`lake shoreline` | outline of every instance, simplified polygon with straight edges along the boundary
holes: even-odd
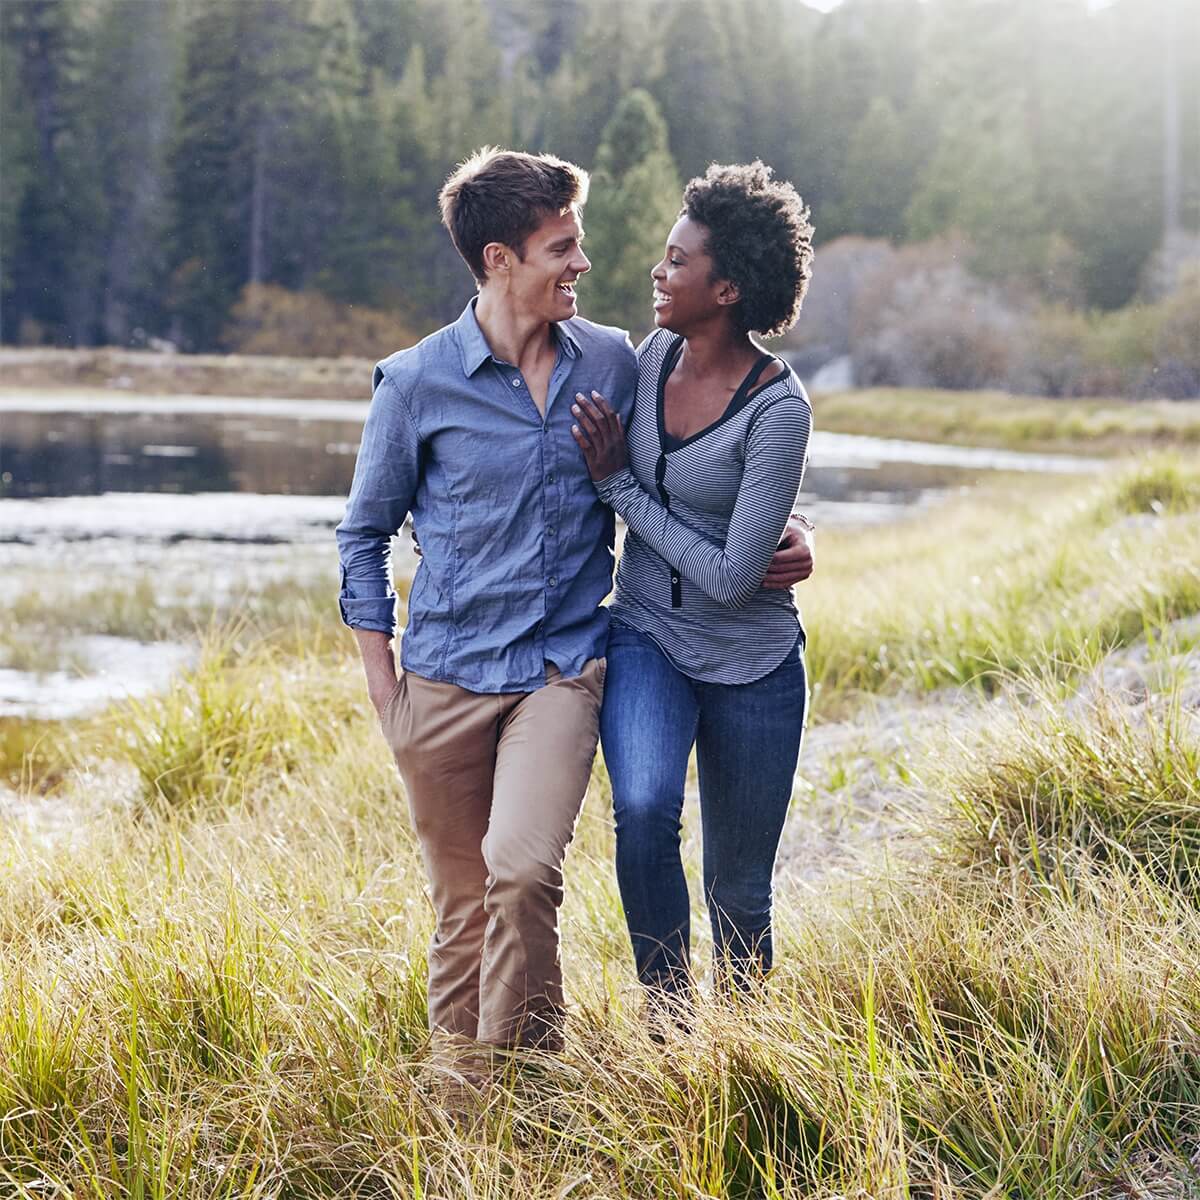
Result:
[[[1200,401],[1132,400],[1108,398],[1053,398],[994,391],[958,392],[933,389],[874,388],[815,395],[816,428],[831,432],[1042,453],[1081,453],[1114,456],[1182,444],[1200,444]],[[292,401],[336,406],[341,402],[367,403],[374,361],[366,358],[294,358],[248,355],[188,355],[104,348],[91,350],[0,349],[0,411],[8,411],[24,397],[41,405],[47,392],[70,397],[74,404],[115,405],[118,397],[143,396],[147,404],[202,403],[202,398],[220,397],[246,404]]]

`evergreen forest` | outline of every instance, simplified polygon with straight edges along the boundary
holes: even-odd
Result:
[[[594,269],[580,298],[585,315],[639,330],[649,322],[648,271],[675,214],[682,183],[711,161],[764,160],[797,185],[812,209],[819,251],[835,242],[903,248],[937,244],[991,294],[1022,295],[1089,320],[1161,297],[1176,260],[1193,253],[1200,219],[1200,5],[1159,0],[848,0],[824,14],[797,0],[9,0],[0,7],[0,264],[3,305],[0,340],[27,345],[171,345],[187,351],[253,349],[254,313],[272,305],[311,329],[363,322],[387,348],[456,316],[473,285],[438,222],[435,194],[452,165],[484,142],[556,152],[593,170],[586,224]]]

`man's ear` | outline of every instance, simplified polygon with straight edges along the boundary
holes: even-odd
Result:
[[[740,290],[735,284],[728,280],[719,281],[719,288],[717,296],[717,302],[722,305],[730,305],[737,304],[740,300]]]
[[[485,245],[482,254],[484,268],[488,275],[507,272],[510,268],[513,256],[511,249],[503,243],[491,242]]]

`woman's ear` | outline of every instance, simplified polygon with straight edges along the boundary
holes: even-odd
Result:
[[[729,280],[720,281],[717,297],[717,302],[722,305],[732,305],[737,304],[740,300],[740,291],[738,287]]]

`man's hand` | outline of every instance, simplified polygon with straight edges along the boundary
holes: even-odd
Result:
[[[368,675],[368,695],[371,703],[378,715],[382,717],[384,708],[396,687],[398,681],[394,669],[388,674],[381,673],[373,675]]]
[[[600,393],[593,391],[591,400],[578,392],[571,410],[578,424],[572,425],[572,433],[583,452],[592,481],[603,480],[627,465],[627,446],[620,415],[611,408]]]
[[[770,562],[763,586],[774,589],[786,589],[808,578],[812,573],[814,565],[814,549],[812,524],[806,518],[794,513],[789,519],[780,547]]]
[[[353,629],[359,647],[367,682],[368,696],[372,705],[381,717],[388,700],[396,688],[397,678],[391,638],[386,634],[371,630]]]

